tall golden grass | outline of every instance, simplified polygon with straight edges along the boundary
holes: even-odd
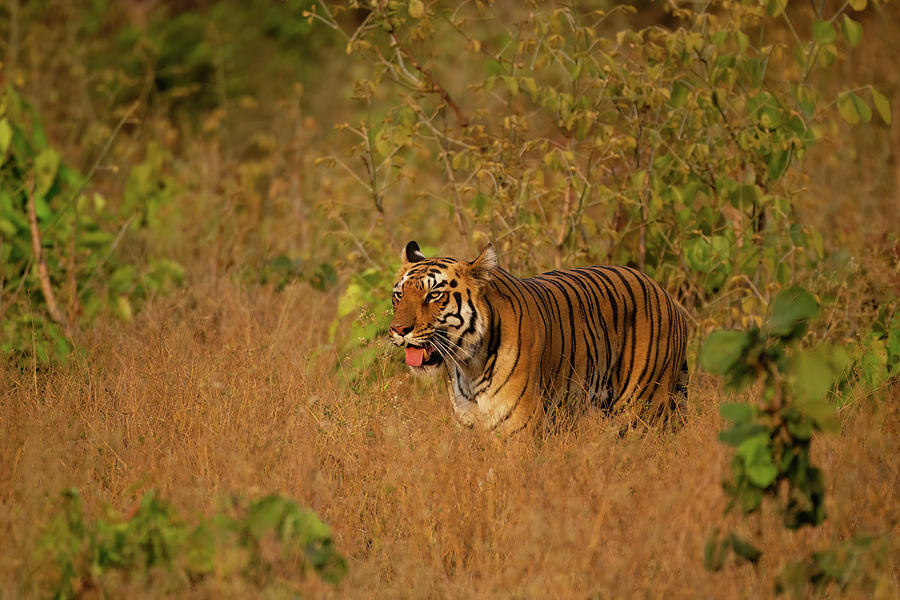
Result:
[[[238,272],[261,256],[316,247],[319,222],[302,222],[301,201],[368,202],[310,168],[320,138],[293,152],[277,152],[281,170],[306,182],[297,205],[264,221],[254,195],[233,193],[241,168],[218,140],[188,140],[178,168],[191,173],[195,193],[182,209],[195,224],[163,241],[189,271],[183,290],[151,299],[129,324],[102,317],[77,339],[82,357],[50,370],[0,368],[0,599],[45,596],[53,569],[38,552],[39,538],[63,488],[79,487],[89,516],[102,516],[106,505],[124,511],[152,487],[186,516],[209,515],[226,495],[285,494],[316,510],[333,529],[338,550],[348,558],[349,575],[335,588],[311,577],[293,586],[306,597],[413,598],[756,598],[773,596],[774,580],[784,564],[857,535],[884,535],[889,544],[879,567],[858,569],[875,577],[876,597],[898,598],[900,577],[900,385],[854,396],[840,411],[841,434],[814,437],[814,460],[826,473],[828,518],[821,528],[787,531],[772,506],[750,519],[721,515],[727,501],[719,483],[728,475],[729,449],[717,441],[719,403],[727,398],[716,379],[693,373],[684,425],[675,431],[648,430],[619,437],[618,425],[600,414],[587,414],[570,429],[507,446],[456,425],[441,382],[416,379],[399,368],[401,352],[389,349],[363,381],[352,388],[341,382],[341,357],[328,342],[336,295],[293,283],[281,292],[242,280]],[[830,129],[804,163],[810,186],[799,215],[822,230],[829,249],[843,249],[867,271],[865,281],[896,295],[900,195],[897,4],[864,18],[866,53],[840,63],[839,81],[876,82],[893,100],[894,124]],[[723,571],[711,574],[702,567],[704,544],[714,528],[733,528],[765,550],[757,566],[729,562]],[[874,312],[869,292],[845,282],[823,318],[856,324],[863,311]],[[249,597],[255,593],[238,581],[214,577],[183,592],[185,597]],[[31,96],[50,98],[56,72],[35,59]],[[126,164],[142,137],[167,139],[171,129],[145,126],[115,159]],[[121,584],[111,596],[161,598],[167,591]],[[65,57],[36,32],[25,42],[35,56]],[[57,142],[76,119],[61,111],[47,127]],[[288,131],[286,111],[259,125],[263,133]],[[110,200],[119,196],[125,181],[111,172],[94,180],[108,183]],[[336,111],[335,89],[323,84],[318,103]],[[76,139],[62,149],[67,156],[80,156],[93,146]],[[333,115],[315,114],[309,125],[330,129]],[[404,239],[412,225],[397,218],[392,234]],[[428,240],[444,249],[461,243],[454,233],[452,239]],[[865,597],[869,587],[850,584],[847,595]],[[65,93],[56,110],[78,108]],[[256,236],[265,223],[269,237]]]
[[[729,452],[715,437],[722,424],[715,408],[724,397],[715,380],[694,375],[685,426],[674,432],[651,431],[618,437],[618,426],[600,414],[590,414],[570,430],[542,436],[526,444],[501,445],[455,424],[441,384],[424,382],[393,367],[402,357],[388,352],[380,369],[353,393],[335,379],[333,364],[341,358],[322,348],[334,298],[296,284],[279,293],[200,275],[179,295],[155,298],[131,324],[101,320],[81,341],[88,358],[48,373],[3,373],[0,399],[0,596],[39,596],[50,567],[34,561],[37,539],[60,490],[75,485],[82,491],[88,515],[99,515],[106,503],[123,511],[152,486],[186,515],[209,514],[223,495],[283,493],[316,510],[333,528],[338,548],[349,560],[349,576],[334,589],[310,577],[297,588],[308,597],[498,597],[592,597],[739,598],[772,596],[775,577],[786,561],[795,560],[854,535],[883,534],[893,536],[877,588],[896,598],[900,576],[900,462],[900,390],[897,386],[849,405],[841,414],[842,434],[815,438],[815,459],[827,473],[828,520],[821,528],[791,532],[782,528],[775,509],[749,520],[721,517],[725,499],[720,484],[728,469]],[[703,570],[704,541],[716,526],[732,526],[766,550],[758,566],[730,564],[719,574]],[[240,596],[250,592],[231,580],[214,578],[184,592],[193,597]],[[129,596],[159,597],[161,590],[125,588]]]

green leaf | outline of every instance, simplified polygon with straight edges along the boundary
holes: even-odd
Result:
[[[778,474],[778,470],[774,462],[768,434],[759,434],[743,441],[737,448],[736,455],[741,457],[744,461],[746,475],[751,483],[761,488],[766,488],[774,482]]]
[[[749,542],[733,533],[730,533],[730,539],[731,545],[736,555],[752,563],[756,563],[762,555],[761,551]]]
[[[866,9],[868,2],[868,0],[849,0],[849,5],[853,10],[858,12]]]
[[[116,298],[115,311],[117,316],[124,321],[129,322],[132,320],[133,312],[131,304],[128,298],[121,295]]]
[[[787,427],[792,436],[800,440],[805,441],[810,440],[815,429],[815,425],[812,420],[801,413],[795,412],[793,416],[787,419]]]
[[[825,486],[823,472],[818,467],[809,466],[808,460],[790,470],[789,477],[790,484],[788,501],[784,515],[784,523],[787,528],[796,529],[806,525],[816,526],[823,522],[826,515],[824,499],[825,495]]]
[[[841,29],[844,36],[852,47],[856,47],[860,42],[862,37],[863,29],[861,24],[853,20],[848,15],[844,14],[841,21]]]
[[[9,147],[12,140],[13,132],[8,119],[4,117],[3,119],[0,119],[0,155],[5,155]],[[0,163],[2,163],[2,157],[0,157]]]
[[[686,104],[689,93],[689,88],[681,82],[677,81],[673,84],[668,103],[672,108],[680,108]]]
[[[733,446],[739,446],[748,439],[762,435],[768,436],[769,430],[766,426],[759,423],[747,422],[738,424],[728,430],[720,431],[717,438],[724,443]]]
[[[711,245],[704,237],[697,237],[686,242],[684,251],[685,255],[685,259],[689,267],[694,270],[706,273],[712,270],[713,266],[711,258]]]
[[[862,98],[859,97],[855,92],[849,91],[839,95],[837,101],[838,111],[842,118],[848,123],[852,125],[861,122],[869,122],[871,119],[871,110]]]
[[[516,95],[519,93],[519,87],[518,82],[515,77],[503,75],[502,78],[506,85],[508,90],[511,94]]]
[[[742,357],[744,352],[751,342],[751,338],[746,332],[733,330],[719,330],[713,332],[708,336],[701,349],[700,356],[701,367],[708,372],[718,374],[726,374]]]
[[[772,17],[777,17],[783,13],[788,3],[788,0],[769,0],[767,7],[767,13]]]
[[[366,295],[364,289],[357,283],[350,283],[338,299],[337,316],[343,317],[355,311],[359,311],[366,302]]]
[[[844,92],[838,96],[837,103],[838,112],[843,119],[848,123],[852,125],[859,123],[860,117],[850,96],[851,96],[852,92]]]
[[[805,332],[806,322],[818,313],[818,305],[814,297],[800,287],[793,287],[780,292],[776,297],[772,306],[772,313],[768,322],[768,329],[771,335],[787,338],[798,336]]]
[[[751,485],[745,485],[739,494],[738,498],[743,512],[748,514],[754,512],[762,503],[764,496],[763,490],[758,487]]]
[[[828,21],[815,21],[812,27],[813,36],[816,42],[821,45],[832,44],[836,39],[836,33],[832,24]]]
[[[250,507],[249,513],[247,517],[247,526],[248,532],[257,540],[261,539],[266,533],[274,528],[281,522],[284,517],[286,507],[285,500],[277,496],[268,496],[253,503]]]
[[[52,186],[55,180],[60,164],[60,155],[55,149],[49,148],[42,151],[35,159],[35,192],[41,196],[45,195]]]
[[[872,114],[871,115],[871,110],[868,105],[861,97],[854,93],[852,93],[852,100],[856,111],[864,123],[870,122]]]
[[[880,93],[874,88],[870,88],[872,95],[875,108],[884,123],[890,125],[892,121],[892,112],[890,103],[886,97]]]
[[[767,165],[767,174],[770,181],[775,181],[783,175],[789,166],[792,155],[792,149],[788,149],[786,150],[774,153],[770,156]]]
[[[815,401],[823,399],[832,386],[833,380],[833,374],[828,356],[822,350],[812,352],[803,352],[797,355],[792,362],[791,366],[794,382],[793,388],[800,398],[809,401]]]
[[[420,0],[410,0],[408,7],[408,12],[410,16],[415,19],[418,19],[422,17],[424,13],[424,3]]]
[[[529,92],[533,95],[538,92],[538,88],[537,83],[535,79],[531,77],[525,77],[521,79],[521,80],[524,85]]]
[[[756,414],[756,408],[750,404],[742,403],[724,403],[719,406],[720,415],[724,418],[739,424],[747,422],[753,419]]]

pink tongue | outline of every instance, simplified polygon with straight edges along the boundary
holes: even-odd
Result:
[[[425,352],[423,348],[406,347],[405,354],[406,364],[415,367],[420,367],[423,362]]]

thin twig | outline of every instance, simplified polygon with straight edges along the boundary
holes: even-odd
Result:
[[[36,214],[34,195],[34,175],[30,174],[28,182],[28,200],[27,204],[28,216],[31,232],[34,260],[38,269],[40,284],[51,318],[57,323],[61,325],[68,335],[68,326],[65,319],[59,309],[52,288],[49,273],[44,256]]]
[[[391,44],[406,61],[415,69],[421,73],[425,79],[427,91],[438,94],[447,106],[453,110],[461,127],[467,127],[468,121],[457,104],[452,99],[444,87],[440,85],[429,70],[418,62],[401,42],[395,33],[383,5],[380,5],[383,21],[391,27],[389,34],[391,40]]]

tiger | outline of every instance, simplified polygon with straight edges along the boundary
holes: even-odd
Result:
[[[453,411],[460,424],[493,432],[504,438],[541,423],[549,409],[576,398],[610,412],[629,412],[646,423],[668,414],[679,399],[685,400],[687,321],[681,309],[659,284],[629,266],[596,266],[552,271],[520,280],[499,266],[494,247],[489,243],[472,262],[445,257],[427,259],[416,242],[410,240],[401,253],[402,264],[392,291],[393,316],[388,329],[391,342],[405,350],[405,363],[416,374],[445,370]]]

